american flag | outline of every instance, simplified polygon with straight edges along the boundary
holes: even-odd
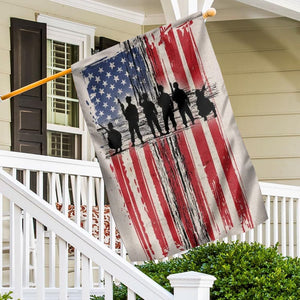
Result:
[[[72,66],[72,71],[83,113],[91,134],[104,178],[112,212],[130,258],[135,261],[162,258],[232,234],[244,232],[261,223],[267,218],[262,198],[254,170],[237,128],[222,77],[201,16],[195,15],[187,19],[154,30],[114,46]]]

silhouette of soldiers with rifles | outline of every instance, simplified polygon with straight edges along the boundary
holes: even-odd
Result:
[[[199,113],[200,116],[204,117],[204,120],[207,121],[207,116],[212,112],[214,113],[214,117],[217,117],[215,106],[209,99],[209,98],[205,96],[205,86],[204,84],[201,90],[197,89],[195,92],[195,94],[197,98],[196,103]]]
[[[148,95],[147,93],[143,93],[141,97],[139,99],[139,105],[143,107],[143,111],[147,120],[148,126],[149,126],[154,137],[155,139],[156,137],[154,126],[155,125],[161,136],[162,135],[163,135],[161,128],[158,121],[157,115],[158,113],[153,102],[149,100]]]
[[[173,113],[174,107],[172,98],[168,94],[164,92],[164,87],[161,85],[158,86],[158,92],[159,90],[160,94],[158,98],[158,105],[162,108],[164,124],[167,135],[169,132],[169,124],[168,126],[169,118],[172,123],[174,130],[175,131],[176,131],[176,127],[177,125],[174,116],[174,111]]]
[[[128,122],[129,130],[131,137],[132,146],[135,146],[135,131],[142,144],[144,143],[142,136],[140,132],[138,124],[139,118],[137,109],[135,105],[131,103],[131,98],[132,97],[128,96],[125,98],[128,105],[127,106],[125,110],[124,106],[118,98],[118,103],[120,104],[122,112]]]
[[[100,124],[99,125],[102,128],[96,130],[99,131],[102,129],[103,129],[107,132],[108,136],[108,144],[110,148],[115,150],[115,153],[113,154],[116,154],[122,151],[122,140],[121,133],[113,128],[113,124],[111,123],[112,122],[108,123],[108,128],[105,127]]]
[[[179,89],[178,82],[174,82],[173,85],[174,89],[172,95],[173,100],[177,103],[180,114],[184,124],[186,128],[187,126],[187,122],[185,114],[187,114],[193,125],[194,123],[194,118],[189,107],[190,103],[187,94],[183,91],[185,90]]]

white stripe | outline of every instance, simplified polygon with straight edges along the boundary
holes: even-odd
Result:
[[[196,142],[195,141],[193,134],[191,130],[186,130],[185,134],[189,142],[190,150],[192,156],[194,161],[196,170],[198,171],[198,175],[201,181],[200,184],[202,185],[204,193],[205,194],[208,207],[213,216],[214,220],[214,221],[217,225],[220,231],[220,232],[214,230],[214,234],[216,238],[218,236],[225,230],[224,228],[221,216],[216,202],[212,191],[203,165],[202,162],[201,157],[198,151]],[[211,221],[212,226],[214,229],[212,219]]]
[[[164,218],[163,212],[159,203],[158,198],[155,187],[151,178],[151,174],[149,173],[149,169],[144,153],[143,149],[139,148],[135,148],[139,160],[138,162],[143,174],[143,181],[145,182],[145,186],[147,190],[149,197],[152,197],[154,204],[154,210],[156,210],[157,216],[160,221],[165,221],[161,226],[164,230],[165,237],[168,241],[172,240],[170,232]],[[152,248],[155,252],[157,257],[163,256],[161,247],[157,239],[153,228],[153,224],[148,214],[147,213],[147,209],[146,205],[142,203],[142,198],[136,201],[140,211],[141,217],[145,225],[146,230],[151,242]],[[139,189],[141,188],[138,186]]]
[[[189,86],[189,90],[193,90],[197,87],[195,87],[193,79],[191,74],[190,71],[188,64],[185,57],[185,54],[182,48],[178,35],[178,30],[184,30],[179,28],[180,29],[175,30],[174,28],[174,34],[178,49],[180,56],[182,60],[183,67],[185,71],[186,76]]]
[[[233,224],[233,230],[230,231],[230,234],[237,234],[241,232],[242,228],[238,214],[235,205],[229,186],[219,157],[217,150],[215,146],[213,138],[209,129],[209,127],[207,121],[206,122],[201,120],[203,125],[203,128],[206,138],[210,151],[216,170],[226,201],[230,214]],[[239,184],[238,182],[235,184]]]
[[[181,152],[180,154],[179,151],[174,153],[175,154],[173,159],[177,164],[178,168],[178,175],[180,172],[181,176],[177,176],[180,183],[182,180],[182,191],[184,198],[186,207],[189,209],[189,214],[193,223],[195,226],[196,234],[198,237],[198,241],[203,241],[205,237],[202,235],[205,230],[205,235],[207,235],[202,217],[202,216],[199,212],[198,206],[197,204],[197,200],[189,178],[188,177],[186,173],[186,167],[183,162],[182,159]],[[178,145],[174,145],[175,148]],[[184,132],[181,133],[184,135]]]
[[[177,202],[176,196],[173,191],[170,184],[169,180],[169,176],[173,176],[171,174],[167,174],[164,164],[163,160],[158,153],[158,156],[154,155],[154,159],[158,169],[159,175],[162,181],[161,183],[164,188],[164,191],[168,200],[168,203],[171,211],[173,215],[173,219],[176,227],[178,231],[179,236],[184,237],[185,230],[182,224],[182,221],[176,204]],[[156,151],[154,149],[155,147],[152,143],[151,147],[151,151],[154,152]]]
[[[122,177],[125,178],[127,177],[129,180],[129,184],[130,188],[133,193],[133,198],[134,199],[130,199],[131,204],[133,201],[140,202],[140,195],[135,187],[136,187],[136,185],[134,181],[135,177],[128,173],[132,173],[133,167],[129,156],[129,152],[127,150],[122,156],[126,170],[127,174],[122,173]],[[127,246],[126,247],[130,253],[134,253],[138,256],[143,254],[138,253],[142,248],[143,250],[143,246],[142,244],[138,238],[138,234],[135,230],[135,228],[131,223],[131,226],[128,226],[125,238],[125,240],[129,241],[130,239],[130,243],[125,245]],[[131,198],[131,197],[128,186],[126,183],[127,192]],[[136,216],[136,210],[133,205],[132,206],[135,214]],[[118,221],[118,215],[113,218],[117,221]],[[123,228],[122,229],[119,225],[118,228],[121,228],[120,231],[121,233]],[[128,208],[127,207],[124,201],[124,207]],[[122,215],[123,211],[122,212],[121,210],[120,215]],[[130,164],[132,167],[132,169],[130,169]],[[143,237],[145,241],[145,236],[143,236]],[[141,225],[143,224],[137,224],[139,225],[137,226]],[[143,233],[143,230],[140,231]],[[127,209],[127,213],[129,213],[128,211]],[[132,237],[131,241],[130,237]]]

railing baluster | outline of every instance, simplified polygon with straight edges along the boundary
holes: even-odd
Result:
[[[90,297],[90,290],[92,281],[91,280],[91,267],[90,260],[84,255],[81,256],[82,262],[82,295],[81,299],[84,300],[89,299]]]
[[[249,243],[253,243],[255,241],[254,234],[254,232],[255,234],[254,229],[250,229],[252,230],[249,230],[249,234],[248,239]]]
[[[23,299],[23,266],[24,268],[23,259],[23,245],[22,224],[22,211],[18,206],[14,205],[14,219],[13,221],[15,225],[15,233],[14,244],[11,246],[15,249],[15,253],[13,263],[13,267],[15,271],[17,270],[19,271],[15,272],[14,283],[13,287],[15,288],[14,291],[14,296],[17,300],[18,298]]]
[[[3,285],[3,271],[2,273],[3,267],[3,254],[2,256],[3,250],[3,196],[1,192],[0,193],[0,287],[4,286]],[[2,168],[0,165],[0,169],[2,170]]]
[[[102,179],[98,179],[97,188],[97,198],[99,213],[99,221],[98,219],[99,227],[99,240],[104,243],[104,228],[105,230],[104,221],[104,201],[105,203],[104,194],[104,180]],[[100,285],[104,278],[104,270],[99,266],[99,283]]]
[[[50,231],[49,232],[49,287],[51,288],[55,287],[55,265],[56,261],[55,256],[55,245],[56,237],[54,232]],[[56,201],[56,173],[52,172],[50,176],[50,204],[54,207],[55,207]]]
[[[24,287],[29,287],[29,281],[30,267],[29,269],[30,261],[30,243],[29,245],[30,239],[30,227],[32,223],[31,221],[32,219],[27,211],[23,211],[23,233],[24,237],[23,241],[24,245],[23,244],[24,255],[23,278],[23,283]],[[24,185],[28,188],[30,188],[30,171],[28,170],[23,171],[24,177]]]
[[[278,198],[276,195],[273,200],[273,245],[275,245],[278,241]]]
[[[281,251],[284,256],[286,256],[286,199],[284,196],[281,201],[281,249],[282,249]]]
[[[270,211],[271,213],[270,206],[270,195],[267,195],[266,201],[265,204],[266,210],[268,217],[265,224],[265,241],[266,247],[270,247],[271,243],[271,228],[270,223],[271,225],[271,220]]]
[[[81,211],[80,207],[81,203],[80,204],[81,186],[81,178],[78,174],[75,178],[75,197],[74,201],[75,211],[75,223],[79,226],[80,226],[81,220]],[[79,289],[80,285],[80,254],[79,250],[75,248],[74,253],[74,287]]]
[[[116,228],[114,220],[110,209],[110,214],[109,212],[110,218],[110,248],[114,251],[116,251],[116,246],[115,248],[116,240]]]
[[[92,177],[88,177],[88,180],[87,201],[86,205],[87,211],[86,230],[91,234],[92,234],[92,228],[93,224],[92,213],[93,206],[95,205],[94,192],[93,194],[94,188],[94,178]]]
[[[136,295],[133,291],[128,288],[127,289],[127,300],[136,300]]]
[[[104,272],[105,286],[105,300],[113,300],[113,279],[111,275],[106,272]]]
[[[58,299],[67,299],[68,289],[68,246],[67,242],[60,238],[58,238],[59,254],[59,292],[60,298]]]
[[[93,206],[95,206],[95,199],[94,188],[95,190],[94,182],[94,178],[90,176],[89,178],[88,176],[87,191],[87,201],[86,206],[87,212],[86,229],[92,236],[93,219],[92,214],[93,216]],[[88,265],[89,269],[88,270],[89,274],[86,275],[90,282],[92,288],[94,282],[93,275],[92,263],[89,259],[88,261]]]
[[[294,198],[289,198],[289,218],[288,222],[289,230],[289,256],[294,257],[294,215]]]
[[[68,216],[68,210],[70,201],[69,198],[69,178],[68,174],[63,174],[63,184],[62,182],[63,188],[62,196],[63,202],[61,203],[62,205],[62,213],[66,216]]]
[[[242,234],[241,232],[240,238],[241,242],[245,242],[246,240],[246,234],[244,231]]]
[[[296,242],[297,246],[296,251],[296,256],[299,257],[300,257],[300,198],[297,198],[297,203],[296,220],[296,225],[297,235]]]
[[[10,286],[13,287],[15,286],[15,244],[16,246],[15,237],[16,239],[15,232],[16,228],[15,219],[15,205],[13,201],[10,201],[10,247],[9,254],[10,252]],[[16,177],[16,169],[13,169],[12,171],[12,175],[15,179]]]
[[[263,242],[262,226],[262,225],[263,224],[259,224],[257,227],[257,242],[262,244]]]
[[[37,298],[40,300],[44,300],[45,298],[45,234],[44,227],[41,223],[37,222],[36,221],[37,239],[36,244],[36,248],[37,264],[33,266],[37,269],[32,271],[35,273],[36,271],[36,280],[37,294]],[[42,199],[43,195],[43,172],[39,171],[37,174],[37,193]]]

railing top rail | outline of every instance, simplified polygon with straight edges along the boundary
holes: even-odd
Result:
[[[87,161],[71,159],[62,158],[17,152],[0,150],[0,167],[14,168],[19,169],[25,169],[35,171],[51,172],[74,175],[98,177],[102,177],[102,175],[98,162]],[[294,186],[263,182],[260,182],[260,187],[263,195],[268,195],[282,197],[300,198],[300,186]]]
[[[299,198],[300,198],[300,186],[296,186],[286,185],[271,183],[263,182],[259,182],[262,194],[265,195],[275,196],[280,197]]]
[[[102,177],[102,175],[98,162],[95,162],[79,160],[62,158],[40,155],[9,151],[0,150],[0,167],[14,168],[21,169],[25,169],[35,171],[51,172],[75,175],[87,176],[98,177]]]
[[[30,190],[4,171],[0,169],[0,190],[7,199],[13,199],[14,203],[35,218],[39,222],[55,233],[61,238],[79,250],[84,255],[100,266],[110,274],[114,276],[131,289],[135,293],[146,299],[151,299],[170,300],[174,299],[173,295],[121,257],[93,237],[86,231],[75,223],[59,212],[52,206]]]

